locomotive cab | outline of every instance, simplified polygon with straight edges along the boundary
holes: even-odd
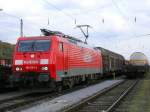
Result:
[[[55,49],[52,47],[57,46],[57,44],[52,46],[52,42],[55,38],[48,36],[42,36],[40,37],[23,37],[19,38],[17,43],[16,46],[13,59],[13,70],[14,74],[13,81],[20,82],[22,81],[20,80],[24,80],[25,83],[31,82],[33,83],[38,82],[48,82],[51,80],[56,78],[55,68]]]

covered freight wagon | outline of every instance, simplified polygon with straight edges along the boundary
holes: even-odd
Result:
[[[12,58],[13,50],[15,46],[15,45],[8,43],[0,41],[0,65],[6,66],[4,65],[8,66],[9,65],[10,67],[12,60]]]
[[[11,74],[11,70],[12,58],[13,50],[15,45],[8,43],[0,41],[0,87],[4,87],[8,81],[8,79]]]
[[[113,72],[120,73],[123,71],[123,68],[125,61],[124,57],[121,55],[108,50],[101,47],[95,47],[100,50],[102,55],[103,70],[104,75],[105,74],[107,73],[108,74]]]

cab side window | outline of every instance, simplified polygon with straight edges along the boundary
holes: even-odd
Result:
[[[63,52],[64,51],[63,44],[61,41],[59,44],[59,51]]]

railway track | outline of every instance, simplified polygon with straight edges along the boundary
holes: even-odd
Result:
[[[141,77],[137,84],[134,88],[135,89],[132,89],[128,95],[121,101],[117,107],[112,110],[115,112],[149,112],[150,110],[149,106],[150,104],[150,100],[149,96],[150,92],[150,79],[149,81],[150,77],[150,72],[149,72],[144,75],[146,76],[141,79]]]
[[[138,80],[127,80],[122,83],[118,85],[117,86],[107,90],[101,93],[97,94],[93,97],[92,95],[91,98],[88,98],[76,105],[71,107],[64,110],[64,112],[110,112],[114,110],[119,104],[122,100],[135,86],[138,82]]]
[[[45,98],[51,98],[57,95],[52,92],[48,92],[46,93],[34,93],[28,94],[21,96],[8,99],[4,100],[1,100],[0,103],[0,112],[5,112],[16,108],[22,106],[32,103],[36,102]]]
[[[100,80],[102,81],[98,81],[94,83],[92,83],[87,85],[83,84],[79,86],[77,86],[72,89],[68,89],[64,90],[60,93],[54,92],[53,91],[49,92],[33,92],[33,93],[31,92],[20,96],[16,96],[11,98],[0,100],[0,112],[13,111],[18,111],[23,109],[24,108],[37,105],[39,103],[44,102],[48,100],[52,100],[52,99],[57,97],[61,95],[67,94],[67,93],[75,91],[86,87],[90,85],[93,85],[104,81],[106,80]],[[17,90],[16,93],[17,95]]]
[[[141,84],[143,83],[141,79],[136,86],[135,85],[134,89],[131,90],[128,95],[126,95],[124,99],[120,102],[118,103],[120,104],[116,106],[118,107],[114,107],[113,110],[115,112],[131,112],[130,107],[132,105],[132,101],[135,96],[138,97],[138,96],[135,95],[139,94],[137,93],[140,89],[141,88]],[[145,111],[143,110],[143,112],[147,112]],[[138,105],[141,106],[143,105]],[[134,112],[134,110],[132,111]],[[137,102],[136,103],[137,105]]]

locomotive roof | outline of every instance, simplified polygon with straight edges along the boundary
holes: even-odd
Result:
[[[83,41],[74,37],[67,35],[66,35],[63,33],[59,31],[53,31],[46,29],[41,29],[41,33],[42,31],[43,35],[48,36],[55,35],[61,37],[66,38],[79,42],[83,43]]]
[[[49,36],[42,36],[43,37],[41,38],[41,36],[30,36],[32,37],[21,37],[17,39],[20,40],[25,40],[38,39],[42,39],[41,40],[44,39],[49,39],[51,37]]]
[[[90,48],[90,49],[94,49],[94,47],[92,47],[87,44],[81,40],[76,38],[72,36],[66,35],[64,33],[57,31],[53,31],[46,29],[41,29],[41,32],[46,36],[50,36],[55,35],[59,37],[62,37],[68,39],[68,41],[77,45],[81,47]]]

